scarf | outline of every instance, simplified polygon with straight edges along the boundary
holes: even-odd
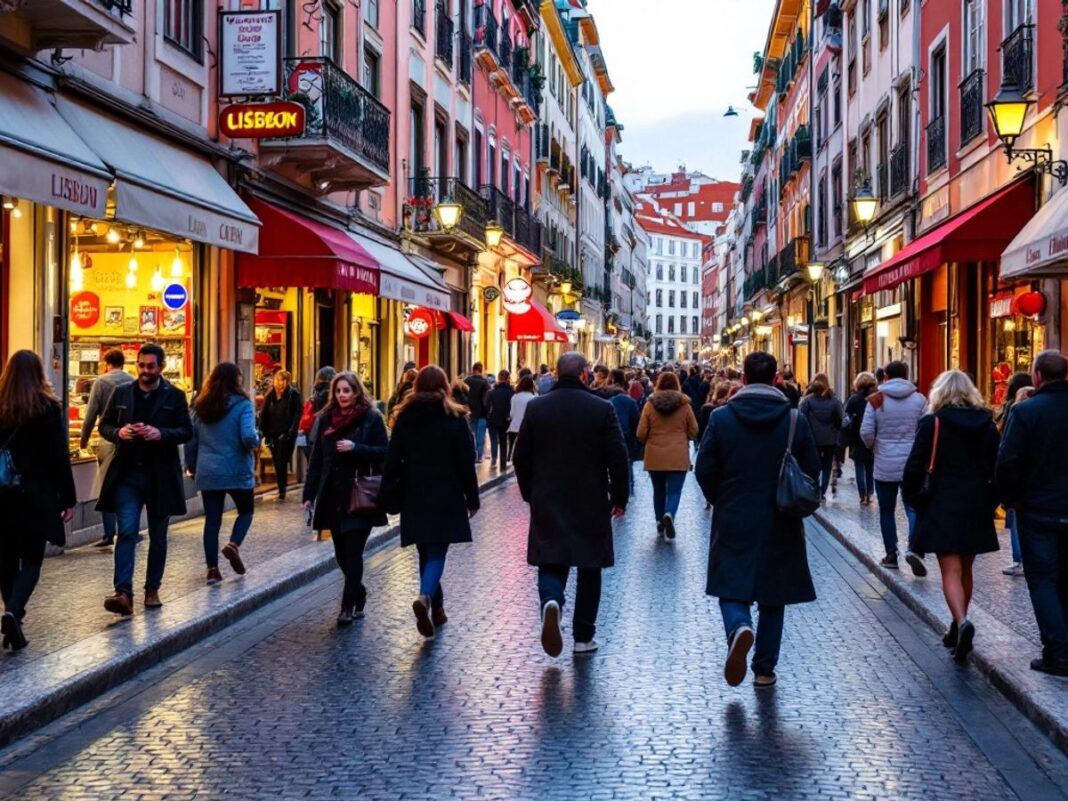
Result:
[[[368,410],[367,405],[355,404],[347,409],[340,407],[336,407],[331,411],[329,427],[324,432],[325,436],[333,436],[354,424],[360,420]]]

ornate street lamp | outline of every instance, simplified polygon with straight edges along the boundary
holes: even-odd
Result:
[[[566,296],[571,294],[573,286],[571,280],[563,280],[560,285],[561,293]]]
[[[1037,172],[1048,174],[1058,179],[1062,185],[1068,183],[1068,163],[1063,160],[1054,160],[1051,147],[1024,149],[1015,149],[1014,144],[1023,133],[1029,108],[1034,104],[1034,100],[1025,97],[1016,84],[1011,82],[1004,82],[995,98],[986,104],[990,119],[997,135],[1002,142],[1009,162],[1019,159],[1033,163]]]
[[[489,248],[495,248],[499,246],[505,232],[503,228],[496,220],[489,222],[486,226],[485,232],[486,236],[486,243]]]
[[[445,232],[451,232],[459,223],[463,214],[463,208],[461,204],[449,197],[435,205],[433,209],[433,214]]]
[[[850,199],[852,210],[855,218],[867,229],[876,215],[879,199],[874,194],[869,183],[865,183],[860,188]]]
[[[817,261],[813,261],[806,264],[806,271],[809,279],[813,284],[817,283],[821,280],[826,266],[821,262]]]

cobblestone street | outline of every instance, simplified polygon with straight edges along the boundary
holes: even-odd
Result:
[[[723,636],[716,606],[703,594],[710,522],[692,477],[687,482],[674,545],[656,539],[647,480],[639,471],[638,497],[617,529],[617,566],[605,576],[596,656],[550,660],[539,649],[534,571],[525,564],[526,508],[512,482],[488,495],[475,522],[475,545],[455,547],[443,580],[450,621],[434,642],[422,643],[411,620],[410,602],[416,591],[415,552],[389,547],[368,562],[369,616],[350,630],[335,629],[336,573],[269,606],[0,753],[0,796],[13,799],[212,798],[451,798],[1040,799],[1068,798],[1068,760],[970,667],[956,667],[927,628],[823,530],[810,526],[809,553],[820,601],[788,610],[778,688],[758,695],[748,682],[732,690],[722,681]]]

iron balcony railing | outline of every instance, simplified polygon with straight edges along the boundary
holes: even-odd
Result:
[[[475,29],[474,42],[476,49],[484,49],[488,50],[496,55],[498,51],[499,25],[490,5],[483,5],[475,7]]]
[[[927,151],[927,172],[930,173],[946,165],[946,134],[945,115],[934,118],[926,127]]]
[[[96,2],[108,11],[116,11],[122,14],[132,14],[133,10],[133,0],[96,0]]]
[[[535,219],[522,207],[516,206],[515,211],[514,239],[519,245],[532,254],[540,254],[542,249],[542,224]]]
[[[495,186],[489,185],[483,185],[480,189],[480,193],[487,205],[487,211],[490,220],[496,221],[510,238],[515,239],[515,204],[506,194]]]
[[[459,37],[459,78],[461,82],[466,84],[470,87],[472,83],[473,73],[473,42],[471,37],[466,31],[462,30]]]
[[[909,163],[907,142],[901,142],[890,153],[890,197],[895,197],[907,191],[909,187]]]
[[[1003,84],[1014,83],[1020,91],[1025,93],[1034,88],[1033,61],[1033,24],[1023,24],[1016,28],[1001,44]]]
[[[544,162],[548,163],[550,161],[551,141],[548,124],[541,124],[535,127],[535,160],[539,162]]]
[[[418,176],[410,179],[409,194],[405,203],[405,228],[412,232],[422,234],[443,233],[432,208],[441,201],[448,199],[459,203],[463,211],[457,226],[459,230],[477,241],[484,241],[487,218],[487,209],[485,201],[478,193],[457,177],[440,177]]]
[[[326,57],[300,57],[285,59],[286,86],[293,87],[286,98],[302,103],[306,110],[306,126],[302,138],[323,138],[335,140],[350,150],[367,159],[385,172],[389,173],[390,111],[355,80]]]
[[[508,33],[502,30],[500,34],[499,45],[499,64],[506,70],[510,71],[513,63],[513,43]]]
[[[426,0],[412,0],[412,27],[416,29],[419,33],[425,36],[426,30]]]
[[[439,2],[436,7],[435,38],[435,55],[451,69],[454,64],[454,24],[445,5]]]
[[[975,69],[960,85],[961,147],[982,133],[984,81],[984,72],[980,69]]]
[[[772,286],[794,275],[809,262],[809,236],[800,236],[792,239],[788,245],[775,256],[768,265],[774,265],[774,275],[769,266],[769,271],[767,279],[768,285]]]

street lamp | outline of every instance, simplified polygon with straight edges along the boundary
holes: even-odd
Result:
[[[486,226],[485,233],[486,243],[489,248],[495,248],[499,246],[505,232],[502,226],[497,221],[490,221]]]
[[[441,201],[433,207],[433,214],[444,231],[449,232],[457,226],[463,214],[463,205],[450,198]]]
[[[818,261],[811,261],[806,264],[806,272],[811,283],[809,295],[807,352],[808,372],[809,383],[813,379],[815,364],[814,322],[817,300],[816,291],[825,269],[825,265]]]
[[[571,294],[573,286],[571,280],[563,280],[560,285],[561,293],[566,296]]]
[[[821,262],[817,261],[807,262],[806,269],[809,280],[814,284],[819,282],[823,275],[826,266]]]
[[[1046,173],[1058,179],[1062,185],[1068,183],[1068,163],[1063,160],[1054,160],[1051,147],[1024,149],[1014,149],[1015,142],[1023,133],[1029,108],[1035,101],[1024,96],[1017,85],[1011,82],[1004,82],[995,98],[985,105],[998,138],[1002,141],[1009,163],[1019,158],[1034,164],[1036,171]]]
[[[874,194],[869,183],[865,183],[860,188],[853,196],[850,200],[854,217],[867,229],[870,224],[875,217],[879,200]]]

